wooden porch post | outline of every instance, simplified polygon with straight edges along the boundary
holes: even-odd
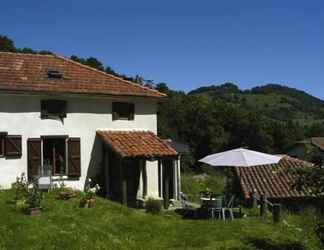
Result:
[[[177,169],[178,175],[177,173],[178,180],[177,178],[178,186],[178,200],[181,200],[181,158],[180,153],[177,159]]]
[[[137,192],[137,200],[139,200],[143,199],[143,167],[141,162],[140,160],[139,167],[140,174],[139,179],[139,184]]]
[[[103,163],[105,178],[105,194],[106,198],[110,197],[110,187],[109,164],[109,152],[106,145],[104,143],[103,146]]]
[[[176,159],[172,159],[172,166],[173,180],[172,180],[174,184],[173,185],[173,199],[177,200],[178,198],[178,176],[177,165],[177,161]]]
[[[164,183],[164,190],[163,188],[164,194],[163,193],[164,208],[167,209],[168,209],[169,205],[169,175],[167,170],[168,166],[168,164],[166,164],[165,159],[162,164],[162,166],[164,170],[164,180],[163,185]]]
[[[147,174],[146,163],[146,159],[142,159],[141,162],[142,160],[141,164],[142,166],[142,170],[143,186],[143,199],[145,199],[147,195]]]
[[[123,205],[127,206],[127,179],[126,170],[124,168],[122,158],[119,159],[120,176],[121,190],[121,194],[122,198],[121,201]]]
[[[160,158],[158,161],[158,185],[159,197],[161,198],[163,197],[162,190],[163,190],[162,185],[163,180],[162,177],[162,166]]]

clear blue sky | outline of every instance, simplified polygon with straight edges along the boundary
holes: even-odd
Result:
[[[280,83],[305,90],[324,99],[324,0],[294,0],[228,0],[224,1],[216,0],[120,0],[116,1],[100,0],[57,0],[53,1],[35,0],[12,0],[0,3],[0,34],[4,34],[15,40],[18,47],[29,47],[35,49],[47,49],[66,56],[74,54],[85,57],[94,56],[120,73],[131,75],[139,74],[156,82],[166,82],[172,88],[187,91],[205,84],[217,84],[226,81],[232,81],[245,88],[267,83]]]

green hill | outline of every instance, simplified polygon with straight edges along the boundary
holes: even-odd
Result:
[[[234,83],[224,83],[226,84],[215,86],[201,87],[188,93],[188,95],[203,95],[213,99],[221,99],[230,104],[238,105],[253,111],[264,114],[266,116],[273,119],[283,121],[291,120],[298,121],[302,124],[307,124],[324,120],[324,101],[309,94],[303,91],[288,87],[276,84],[270,84],[253,88],[249,90],[240,90]]]

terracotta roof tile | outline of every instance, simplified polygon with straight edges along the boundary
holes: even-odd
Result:
[[[146,131],[118,131],[98,130],[97,135],[108,145],[117,153],[122,157],[143,157],[147,158],[162,157],[172,157],[177,156],[178,153],[168,144],[153,133]]]
[[[307,166],[309,167],[313,164],[291,157],[286,156],[277,164],[265,165],[261,166],[249,167],[235,167],[236,174],[239,179],[242,191],[246,199],[252,198],[249,195],[255,191],[258,195],[265,194],[268,198],[273,199],[293,198],[302,197],[306,197],[311,196],[304,191],[298,190],[293,187],[295,180],[294,174],[287,170],[292,170]]]
[[[57,55],[50,55],[28,54],[4,52],[0,52],[0,90],[13,91],[51,92],[57,93],[80,94],[105,95],[130,96],[157,97],[162,97],[166,95],[158,91],[123,79],[106,73]],[[48,70],[57,70],[63,73],[63,79],[48,78]]]

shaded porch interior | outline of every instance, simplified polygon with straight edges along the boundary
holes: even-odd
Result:
[[[166,143],[151,132],[141,132],[131,131],[127,132],[113,131],[97,131],[97,134],[102,141],[103,159],[103,166],[105,178],[104,191],[106,197],[132,207],[141,207],[147,197],[151,197],[163,201],[164,207],[168,208],[170,199],[179,200],[180,194],[180,168],[178,164],[178,153]],[[154,196],[149,188],[153,189]]]

